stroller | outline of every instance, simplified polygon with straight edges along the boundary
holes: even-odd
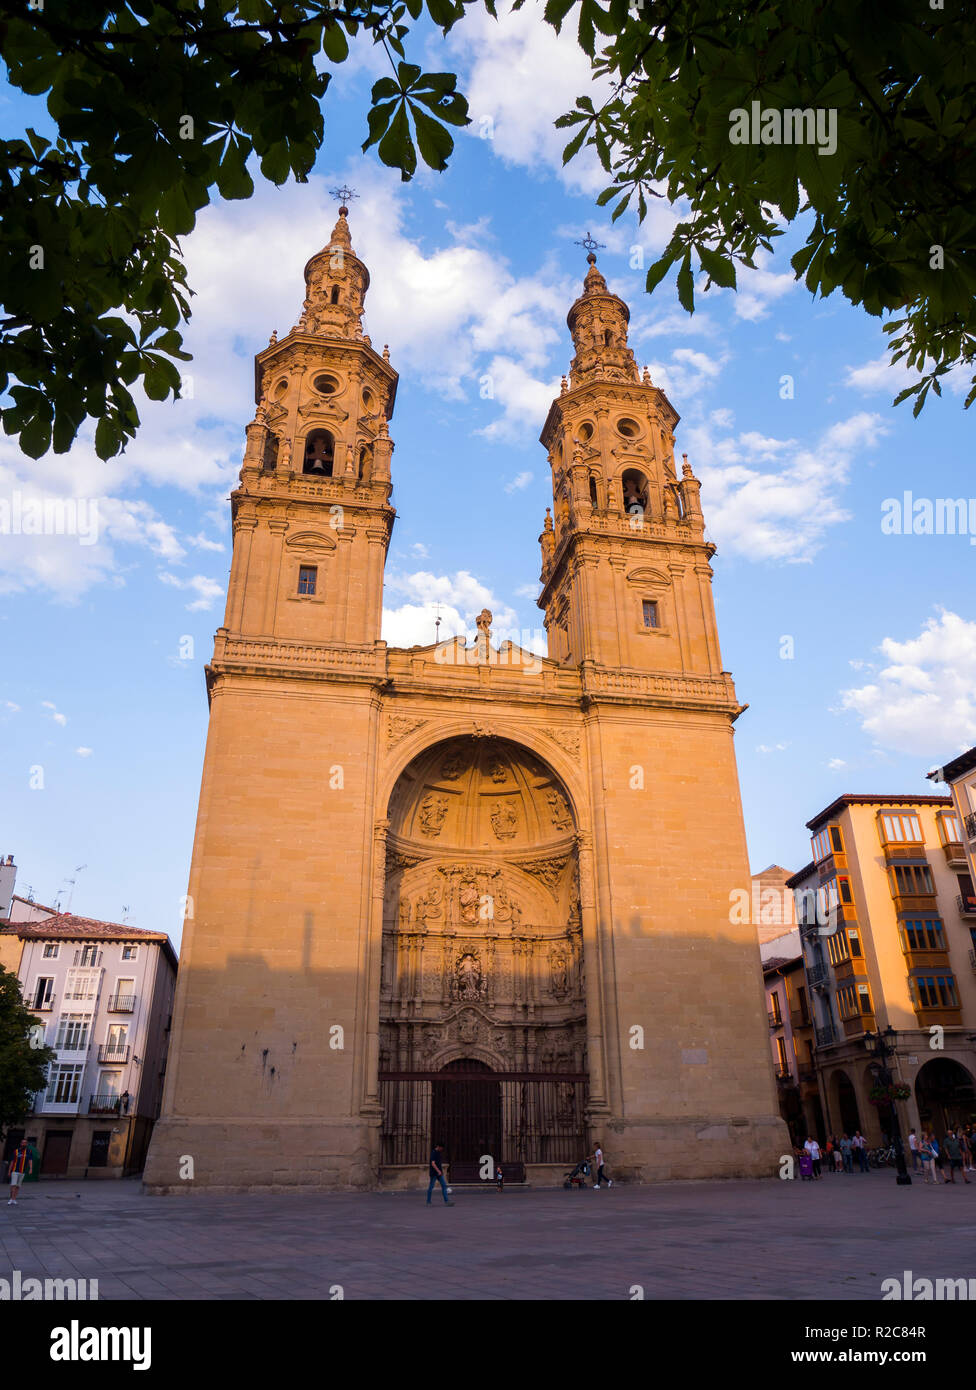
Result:
[[[564,1175],[564,1189],[576,1188],[582,1190],[586,1180],[590,1176],[591,1168],[588,1158],[585,1158],[578,1163],[574,1169]]]

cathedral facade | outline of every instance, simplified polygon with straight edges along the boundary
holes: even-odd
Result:
[[[492,638],[490,611],[479,615],[476,636],[399,650],[380,640],[384,565],[394,522],[391,420],[398,375],[361,326],[369,272],[354,252],[344,206],[328,246],[307,263],[304,310],[294,329],[256,356],[256,409],[232,506],[233,554],[226,610],[207,672],[210,716],[165,1096],[144,1178],[150,1190],[415,1186],[433,1140],[442,1139],[454,1173],[488,1159],[550,1181],[600,1142],[618,1180],[772,1174],[787,1141],[774,1092],[754,928],[731,922],[730,895],[750,882],[731,727],[742,709],[720,657],[698,480],[674,458],[675,410],[627,346],[628,307],[608,289],[591,253],[582,292],[567,315],[576,355],[542,429],[554,495],[539,538],[547,657]]]

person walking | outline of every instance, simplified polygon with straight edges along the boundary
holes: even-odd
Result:
[[[833,1139],[833,1152],[834,1172],[840,1172],[843,1170],[843,1153],[839,1141],[836,1136]]]
[[[804,1145],[804,1149],[812,1160],[812,1174],[815,1179],[822,1177],[821,1166],[821,1152],[819,1144],[812,1136],[809,1135]]]
[[[846,1173],[853,1173],[853,1144],[851,1139],[846,1132],[841,1136],[840,1146],[843,1168]]]
[[[923,1174],[923,1184],[937,1184],[934,1161],[935,1152],[931,1142],[931,1137],[928,1131],[923,1131],[919,1151]]]
[[[913,1128],[909,1131],[908,1142],[911,1153],[912,1163],[912,1171],[916,1173],[919,1169],[920,1158],[919,1157],[919,1141],[915,1129]]]
[[[866,1140],[859,1130],[857,1130],[852,1141],[853,1145],[856,1150],[859,1166],[859,1170],[863,1173],[867,1173],[869,1169]]]
[[[432,1148],[429,1164],[429,1172],[430,1178],[427,1193],[426,1203],[430,1206],[432,1194],[435,1184],[439,1182],[441,1186],[445,1205],[453,1206],[454,1204],[450,1199],[447,1185],[443,1169],[443,1143],[437,1141]]]
[[[972,1165],[972,1150],[970,1137],[965,1128],[960,1128],[957,1132],[957,1136],[959,1140],[962,1153],[964,1174],[973,1170]]]
[[[948,1129],[943,1145],[945,1162],[948,1168],[948,1182],[955,1185],[955,1172],[960,1171],[965,1184],[969,1186],[969,1180],[964,1171],[962,1148],[959,1138],[954,1130]]]
[[[943,1156],[941,1146],[934,1133],[935,1132],[929,1131],[929,1141],[933,1151],[934,1157],[934,1163],[933,1168],[937,1186],[940,1182],[944,1184],[946,1180],[943,1171]]]
[[[596,1173],[596,1180],[593,1185],[594,1189],[599,1189],[604,1179],[607,1183],[608,1187],[612,1187],[612,1181],[606,1175],[604,1164],[604,1155],[601,1147],[597,1143],[592,1159]]]
[[[25,1173],[29,1174],[33,1168],[33,1162],[26,1137],[19,1142],[8,1165],[8,1173],[10,1185],[10,1196],[8,1200],[8,1205],[16,1205],[19,1188],[24,1179]]]

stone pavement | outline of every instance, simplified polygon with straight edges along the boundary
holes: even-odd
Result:
[[[339,1284],[346,1299],[628,1300],[639,1284],[646,1299],[879,1299],[881,1280],[907,1271],[930,1278],[970,1277],[976,1220],[976,1186],[898,1188],[892,1171],[829,1176],[816,1183],[778,1180],[680,1183],[570,1192],[558,1190],[455,1191],[453,1209],[438,1197],[429,1209],[419,1193],[145,1196],[138,1181],[30,1183],[17,1207],[0,1204],[0,1278],[19,1268],[23,1277],[97,1278],[102,1299],[329,1299]]]

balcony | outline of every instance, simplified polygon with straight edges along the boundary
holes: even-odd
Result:
[[[770,1010],[767,1015],[768,1025],[771,1029],[782,1027],[783,1021],[781,1015]]]
[[[136,1000],[136,995],[125,995],[117,994],[109,999],[107,1005],[107,1011],[111,1013],[123,1013],[128,1014],[133,1012]]]
[[[956,902],[958,910],[961,916],[968,918],[976,917],[976,895],[970,894],[959,894],[956,898]]]
[[[111,1044],[101,1044],[98,1049],[98,1062],[103,1063],[115,1062],[122,1063],[128,1062],[130,1049],[128,1044],[121,1045]]]
[[[129,1105],[129,1098],[117,1095],[96,1093],[90,1096],[88,1114],[105,1114],[122,1115],[128,1113]]]
[[[791,1073],[787,1070],[777,1069],[776,1074],[776,1079],[778,1084],[785,1086],[792,1084],[793,1079]]]
[[[948,867],[954,868],[965,868],[967,864],[965,850],[961,842],[956,840],[952,840],[943,844],[943,849]]]
[[[965,826],[966,832],[970,840],[976,840],[976,813],[970,813],[965,816]]]
[[[823,963],[820,963],[807,968],[807,976],[809,984],[812,988],[821,988],[827,984],[829,976],[829,971],[827,965]]]
[[[815,1028],[816,1043],[818,1047],[823,1047],[832,1045],[838,1040],[833,1026],[828,1024],[824,1026],[819,1026]]]

